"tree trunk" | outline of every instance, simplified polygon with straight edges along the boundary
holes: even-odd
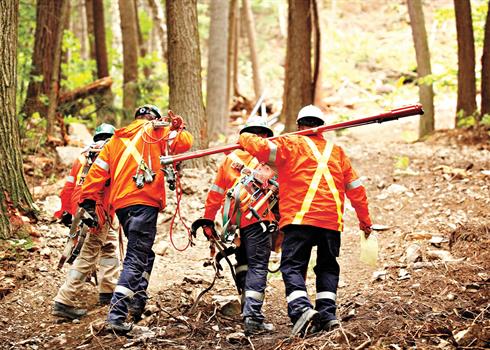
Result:
[[[238,62],[240,39],[240,22],[241,24],[239,13],[239,1],[237,0],[235,3],[235,7],[234,11],[235,15],[234,28],[233,54],[233,86],[234,96],[241,96],[240,92],[239,83],[239,69]]]
[[[431,83],[420,82],[421,79],[431,74],[430,52],[429,50],[423,10],[422,4],[422,0],[408,0],[407,2],[416,56],[418,79],[419,77],[419,98],[424,110],[424,115],[419,118],[419,139],[429,134],[434,131],[434,98],[433,87]]]
[[[259,62],[257,53],[256,44],[256,36],[254,19],[252,9],[249,0],[242,0],[243,9],[247,32],[247,36],[248,40],[252,65],[254,89],[256,100],[258,100],[262,94],[263,91],[261,79]]]
[[[229,13],[228,8],[229,0],[212,0],[210,12],[210,28],[208,44],[208,63],[207,86],[207,97],[206,108],[208,124],[208,137],[213,139],[220,134],[225,134],[228,121],[228,104],[226,99],[227,95],[227,50],[224,49],[228,47],[228,16],[224,15]]]
[[[283,101],[283,108],[282,119],[285,123],[285,132],[293,131],[296,127],[296,115],[303,106],[311,104],[313,100],[312,68],[311,65],[311,36],[312,26],[310,12],[311,0],[289,0],[288,17],[288,30],[285,71],[285,85]]]
[[[33,113],[37,112],[45,119],[47,115],[48,105],[42,101],[49,95],[51,85],[52,71],[54,67],[53,63],[55,52],[54,44],[56,35],[59,31],[59,27],[64,25],[60,21],[61,6],[63,2],[59,1],[45,0],[38,0],[36,7],[36,25],[34,49],[32,59],[32,64],[26,98],[22,111],[26,118],[29,118]]]
[[[482,65],[481,88],[481,118],[486,115],[490,115],[490,1],[489,1],[486,19],[485,28],[484,40],[483,45],[483,52],[481,60]]]
[[[476,110],[476,92],[475,69],[475,52],[470,0],[454,0],[455,10],[456,24],[458,47],[458,90],[456,116],[456,127],[458,124],[458,119],[475,114]]]
[[[87,35],[88,39],[89,55],[90,59],[96,60],[95,41],[94,36],[95,38],[95,33],[94,26],[95,28],[94,19],[94,3],[93,5],[94,0],[85,0],[85,8],[87,27]],[[96,79],[96,73],[94,70],[93,74],[93,78]]]
[[[138,13],[138,0],[134,0],[134,8],[136,20],[137,33],[139,50],[140,57],[141,57],[143,61],[147,53],[147,50],[144,39],[141,29]],[[151,70],[149,66],[145,65],[143,68],[143,73],[146,79],[148,79],[149,78],[151,74]]]
[[[178,1],[166,1],[166,14],[168,30],[168,53],[169,101],[170,109],[183,116],[189,131],[194,135],[194,149],[204,149],[207,145],[207,125],[202,97],[201,78],[201,67],[197,13],[197,0],[180,0]],[[203,166],[204,162],[201,158],[192,163],[195,166]]]
[[[315,105],[320,105],[322,101],[322,89],[323,81],[322,83],[323,66],[322,62],[323,52],[325,40],[322,41],[322,25],[320,17],[320,13],[321,7],[320,8],[321,1],[312,0],[312,14],[314,26],[313,35],[314,48],[313,79],[313,100]]]
[[[60,79],[61,57],[62,51],[63,25],[59,25],[58,30],[55,34],[53,46],[54,53],[52,74],[51,81],[51,85],[48,98],[49,104],[47,114],[46,135],[49,137],[54,135],[54,126],[56,122],[56,112],[58,105],[59,83]],[[60,16],[59,20],[61,24],[65,23],[66,17],[68,13],[68,0],[58,0],[61,6]]]
[[[75,19],[72,23],[72,31],[75,36],[79,40],[80,44],[80,55],[81,59],[86,60],[90,59],[90,45],[88,35],[88,26],[86,8],[85,4],[86,0],[74,0],[75,3],[73,7],[73,11],[75,14],[76,21]],[[56,2],[56,1],[50,0]]]
[[[123,109],[124,116],[123,120],[130,120],[136,107],[138,92],[137,82],[138,70],[138,58],[139,50],[138,45],[137,22],[134,3],[134,0],[119,0],[120,19],[123,44]]]
[[[105,28],[104,7],[103,0],[91,0],[93,3],[94,35],[95,53],[97,68],[97,76],[99,79],[109,77],[109,69],[107,52],[106,41]],[[113,103],[114,97],[110,87],[102,92],[102,94],[97,107],[98,111],[97,113],[99,121],[114,124],[116,119]]]
[[[230,0],[229,6],[228,29],[227,57],[227,66],[226,89],[226,102],[228,107],[230,103],[230,96],[232,93],[232,72],[234,49],[234,43],[236,32],[236,5],[238,0]]]
[[[163,10],[159,1],[155,0],[149,0],[149,5],[151,9],[151,13],[153,20],[153,24],[157,31],[161,47],[162,61],[167,62],[167,43],[166,39],[167,35],[167,30],[166,26],[164,22],[164,17]]]
[[[24,213],[33,211],[33,202],[23,175],[23,170],[20,143],[19,125],[16,113],[17,47],[18,10],[19,0],[11,0],[7,1],[0,1],[0,15],[2,19],[0,23],[0,75],[2,79],[0,86],[0,202],[0,239],[11,238],[15,233],[22,221],[16,214],[19,210]]]

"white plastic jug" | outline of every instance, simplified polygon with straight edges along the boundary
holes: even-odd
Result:
[[[365,235],[361,230],[360,235],[360,260],[365,263],[372,266],[376,266],[378,254],[378,242],[376,233],[371,233],[366,240]]]

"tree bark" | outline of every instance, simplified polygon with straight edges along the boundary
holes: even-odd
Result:
[[[139,53],[141,58],[144,59],[147,53],[147,50],[143,35],[141,29],[138,13],[138,0],[134,0],[134,8],[136,20],[137,34],[138,39]],[[143,68],[143,73],[146,79],[148,79],[149,78],[151,74],[151,70],[149,66],[145,65]]]
[[[95,36],[94,4],[93,5],[94,0],[85,0],[85,9],[86,19],[87,27],[86,25],[87,32],[89,52],[89,57],[95,61],[96,59]],[[97,77],[95,70],[93,73],[93,78]]]
[[[288,17],[288,31],[286,55],[285,76],[285,87],[284,91],[282,120],[285,122],[285,132],[293,131],[296,127],[296,118],[297,114],[302,107],[313,103],[313,89],[312,78],[311,55],[311,35],[312,27],[310,11],[311,0],[289,0]]]
[[[256,36],[254,19],[252,9],[249,0],[242,0],[242,6],[246,25],[247,35],[249,46],[252,66],[254,89],[256,100],[258,100],[262,94],[263,91],[261,78],[259,61],[257,53],[256,44]]]
[[[481,87],[481,118],[486,115],[490,115],[490,1],[489,1],[486,19],[485,28],[483,47],[483,53],[481,59],[482,66]]]
[[[201,83],[201,67],[197,13],[197,0],[180,0],[178,1],[166,1],[166,14],[168,30],[168,53],[169,101],[170,109],[177,113],[182,115],[187,125],[187,129],[194,135],[194,144],[193,149],[201,149],[207,147],[207,125],[203,103]],[[204,162],[201,158],[191,164],[197,166],[203,166]]]
[[[423,10],[422,4],[422,0],[408,0],[407,3],[416,56],[417,70],[419,80],[431,74],[430,52],[429,50]],[[419,118],[419,131],[418,135],[420,139],[434,131],[434,96],[432,83],[419,82],[419,98],[424,110],[424,115]]]
[[[45,0],[38,0],[36,6],[36,25],[34,49],[32,59],[32,64],[27,91],[26,98],[22,112],[28,119],[33,113],[38,112],[42,118],[46,118],[47,114],[48,106],[45,100],[49,93],[51,85],[52,73],[54,67],[53,63],[54,57],[56,51],[54,47],[56,33],[59,33],[59,27],[64,25],[60,21],[61,6],[63,2],[59,1]]]
[[[212,0],[210,12],[210,30],[208,44],[208,63],[207,86],[207,99],[206,106],[208,125],[208,136],[213,139],[220,134],[225,134],[228,120],[227,82],[227,50],[224,49],[228,46],[228,16],[224,15],[229,13],[228,8],[229,0]]]
[[[234,28],[233,54],[233,86],[234,96],[241,96],[240,92],[239,83],[239,73],[238,58],[239,54],[240,36],[240,24],[241,22],[239,14],[239,1],[237,0],[235,3],[235,7],[234,11],[235,15]]]
[[[458,90],[456,116],[456,127],[458,124],[458,119],[475,114],[476,110],[476,92],[475,69],[475,52],[470,0],[454,0],[455,9],[456,25],[458,48]]]
[[[21,219],[16,215],[19,211],[23,213],[33,212],[33,202],[23,175],[19,128],[16,112],[17,48],[18,11],[19,0],[11,0],[7,1],[0,1],[0,15],[2,19],[0,23],[0,75],[2,79],[0,86],[0,211],[0,239],[11,238],[16,232],[16,224],[22,223]]]
[[[322,83],[323,66],[322,61],[324,44],[325,40],[322,41],[322,25],[320,17],[320,8],[321,1],[312,0],[312,14],[314,26],[313,34],[314,50],[313,77],[313,100],[315,105],[321,105],[322,96],[322,89],[323,81]]]
[[[138,74],[138,52],[139,54],[137,27],[137,22],[134,3],[134,0],[119,0],[120,19],[123,44],[123,106],[124,120],[130,120],[136,107],[138,92],[137,80]]]
[[[232,93],[232,78],[233,56],[235,35],[236,21],[236,4],[238,0],[230,0],[229,6],[228,25],[228,32],[227,55],[227,65],[226,88],[226,102],[229,107],[230,101],[230,96]]]
[[[94,33],[95,54],[97,67],[97,77],[101,79],[109,76],[109,68],[106,41],[105,28],[104,7],[103,0],[91,0],[93,7]],[[113,103],[114,97],[110,85],[102,94],[100,99],[97,100],[97,107],[98,111],[97,113],[99,121],[113,124],[116,120]]]
[[[167,62],[167,43],[166,39],[167,35],[167,28],[164,22],[164,17],[163,10],[159,1],[155,0],[149,0],[149,5],[152,10],[151,12],[154,24],[158,34],[160,45],[161,45],[162,61]]]
[[[51,81],[51,85],[48,98],[49,104],[47,113],[46,136],[53,136],[54,130],[54,126],[56,122],[56,112],[58,105],[59,83],[60,79],[61,59],[62,51],[63,25],[59,25],[58,30],[55,34],[53,46],[54,53],[52,74]],[[59,20],[61,24],[64,24],[68,13],[68,0],[57,0],[61,5],[60,17]]]

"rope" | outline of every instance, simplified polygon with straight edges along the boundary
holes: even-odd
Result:
[[[189,246],[193,245],[192,236],[190,229],[186,224],[181,215],[180,210],[180,204],[183,192],[181,187],[180,178],[174,164],[172,165],[176,174],[176,190],[175,188],[176,194],[176,209],[170,223],[170,228],[169,233],[170,241],[172,245],[176,250],[181,252],[186,250]],[[188,241],[184,248],[178,248],[175,244],[173,240],[173,228],[175,220],[178,214],[180,221],[186,229],[188,237]]]

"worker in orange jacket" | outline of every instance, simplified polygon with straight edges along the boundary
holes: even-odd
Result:
[[[98,195],[100,200],[96,210],[100,225],[97,230],[92,230],[84,243],[79,255],[68,272],[66,279],[54,299],[52,314],[61,317],[69,319],[78,319],[86,315],[87,310],[74,307],[77,293],[86,279],[90,276],[98,260],[99,264],[98,278],[99,284],[99,305],[106,305],[110,302],[117,281],[119,261],[117,254],[117,240],[116,233],[110,229],[109,220],[107,216],[109,187],[104,187]],[[54,216],[60,218],[62,223],[69,227],[71,224],[73,215],[77,212],[81,189],[89,168],[106,142],[113,136],[115,129],[111,124],[102,124],[97,127],[93,138],[94,143],[85,149],[74,163],[60,195],[62,207]]]
[[[303,332],[312,324],[312,332],[337,328],[339,324],[336,318],[336,305],[337,289],[340,269],[336,259],[339,254],[343,224],[344,200],[346,195],[355,209],[361,228],[367,236],[371,231],[371,223],[365,189],[342,148],[328,140],[321,134],[315,133],[305,136],[293,135],[271,141],[262,139],[253,134],[243,133],[238,140],[241,146],[260,161],[272,161],[278,168],[280,226],[285,235],[282,245],[281,271],[285,285],[289,316],[294,325],[292,331],[293,335]],[[302,108],[297,117],[298,130],[302,130],[324,125],[323,112],[317,107],[310,105]],[[317,245],[317,261],[314,269],[316,276],[316,304],[314,309],[309,299],[305,283],[305,279],[312,248]]]
[[[107,328],[121,334],[131,331],[132,323],[125,323],[130,306],[134,323],[141,319],[148,297],[146,292],[155,257],[152,248],[156,233],[157,214],[165,207],[165,183],[164,175],[160,168],[160,156],[184,152],[190,149],[193,139],[192,135],[184,129],[184,123],[181,117],[170,112],[171,122],[169,126],[162,122],[162,117],[158,108],[152,105],[145,105],[136,109],[134,121],[126,127],[116,130],[115,135],[102,151],[89,172],[82,189],[80,206],[90,213],[94,211],[97,194],[107,181],[110,180],[110,203],[117,216],[127,238],[127,248],[122,271],[113,295],[107,320]],[[89,220],[84,220],[92,227],[98,223]]]
[[[245,331],[247,335],[264,331],[272,331],[274,328],[272,324],[264,323],[264,316],[261,311],[265,294],[268,269],[268,263],[271,251],[271,239],[269,229],[269,225],[275,220],[268,202],[257,211],[259,218],[252,216],[247,218],[247,212],[242,212],[240,207],[244,207],[246,203],[231,203],[231,196],[225,195],[228,191],[236,192],[236,198],[241,197],[240,188],[235,190],[236,186],[241,186],[239,182],[242,178],[242,172],[244,168],[255,169],[260,165],[259,161],[248,152],[238,149],[227,155],[223,162],[219,167],[217,175],[208,193],[206,200],[204,218],[214,220],[219,209],[223,206],[224,227],[235,226],[239,228],[240,243],[235,252],[237,262],[236,271],[237,284],[242,293],[242,305]],[[264,138],[273,136],[273,131],[268,127],[265,119],[257,116],[249,119],[240,133],[250,133]],[[239,210],[233,212],[234,207]]]

